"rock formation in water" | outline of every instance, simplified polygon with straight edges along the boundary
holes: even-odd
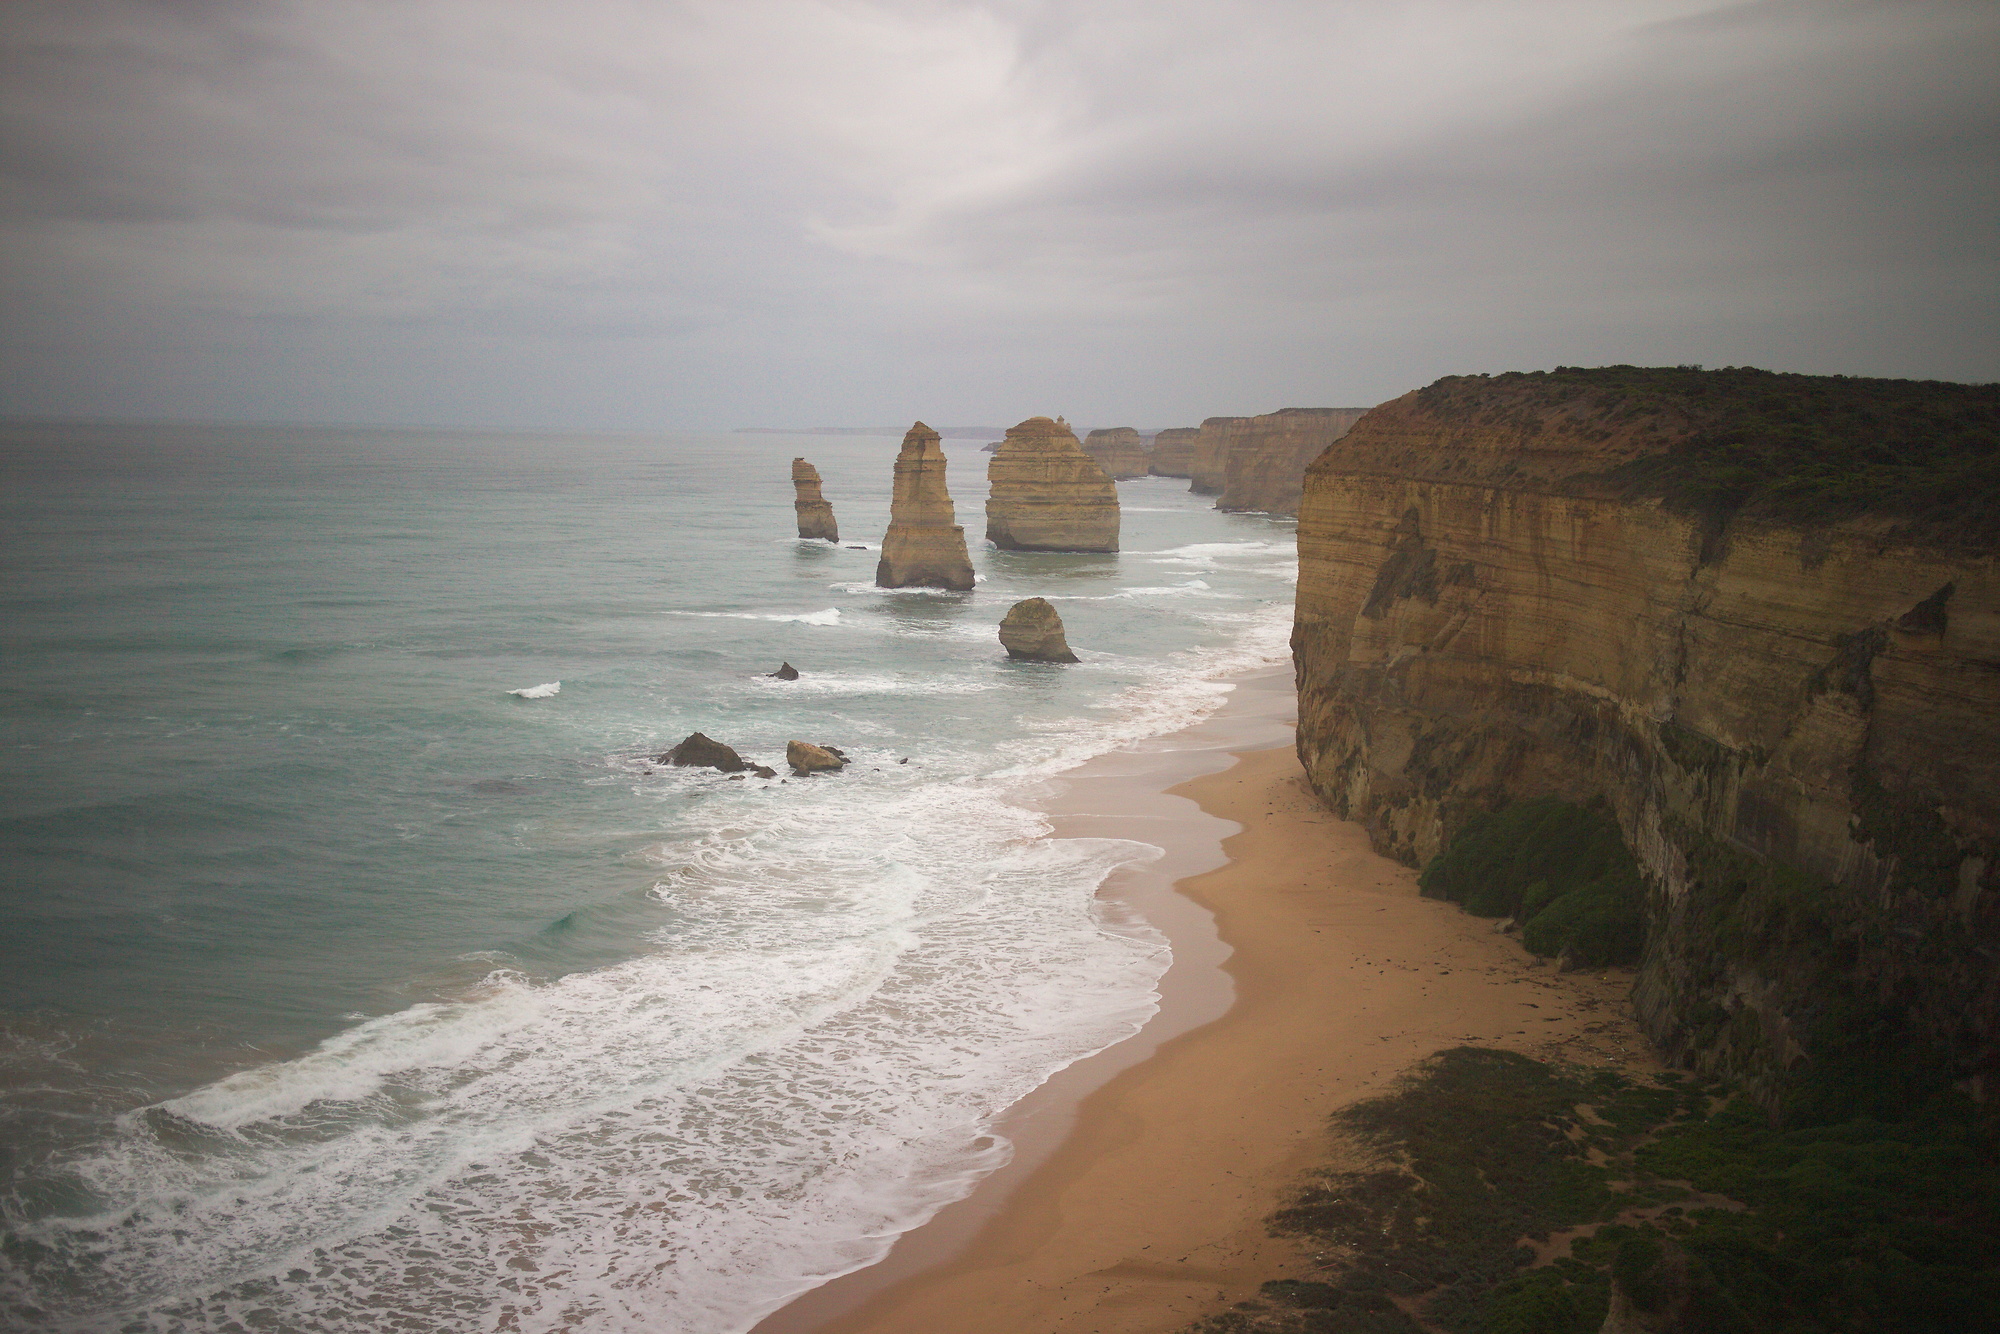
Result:
[[[1083,441],[1083,449],[1114,481],[1148,476],[1149,462],[1144,441],[1133,427],[1093,429]]]
[[[1226,484],[1226,463],[1230,448],[1241,435],[1250,418],[1236,417],[1212,417],[1204,420],[1194,437],[1188,463],[1189,491],[1195,494],[1220,495]]]
[[[999,626],[999,640],[1014,659],[1063,663],[1074,663],[1080,661],[1067,644],[1063,624],[1054,607],[1043,598],[1035,597],[1018,602],[1012,606]]]
[[[822,772],[836,772],[846,767],[848,762],[843,754],[836,749],[792,739],[787,745],[786,760],[795,775],[806,776]]]
[[[1952,1082],[1981,1100],[2000,1094],[2000,510],[1991,441],[2000,388],[1723,371],[1611,369],[1449,378],[1374,409],[1309,468],[1298,530],[1301,565],[1293,643],[1299,692],[1298,750],[1312,785],[1340,814],[1365,823],[1378,849],[1415,864],[1429,860],[1472,814],[1521,797],[1608,802],[1649,883],[1636,1009],[1652,1037],[1679,1060],[1739,1079],[1775,1108],[1818,1079],[1921,1092]]]
[[[1195,442],[1200,433],[1198,428],[1172,428],[1159,431],[1153,438],[1149,455],[1149,475],[1168,477],[1186,478],[1190,476]]]
[[[891,520],[883,542],[876,577],[878,587],[930,587],[965,592],[973,587],[974,577],[962,527],[956,523],[954,507],[946,485],[946,463],[938,433],[919,421],[906,434],[894,468]]]
[[[789,681],[798,680],[801,673],[787,661],[782,661],[779,669],[767,675],[771,678]]]
[[[1215,507],[1223,511],[1263,513],[1297,515],[1306,468],[1335,440],[1346,433],[1368,410],[1364,408],[1290,408],[1248,419],[1231,433],[1223,465],[1224,482]]]
[[[728,745],[717,742],[700,732],[695,732],[664,754],[658,757],[657,762],[674,766],[713,768],[726,773],[734,773],[752,769],[754,766]]]
[[[1010,428],[988,467],[987,538],[1004,550],[1092,552],[1117,552],[1120,517],[1116,486],[1100,466],[1083,449],[1065,422],[1036,416]]]
[[[831,504],[823,498],[821,479],[814,466],[801,456],[792,460],[792,478],[795,489],[795,505],[799,538],[839,542],[837,526]]]

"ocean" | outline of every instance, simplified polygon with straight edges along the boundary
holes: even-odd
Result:
[[[974,441],[946,441],[952,490],[981,581],[969,595],[873,588],[897,439],[744,434],[544,435],[247,428],[18,426],[2,428],[6,784],[0,810],[0,1326],[47,1331],[372,1330],[740,1332],[799,1292],[865,1264],[1008,1157],[998,1114],[1060,1068],[1134,1034],[1154,1010],[1169,943],[1098,886],[1159,850],[1127,839],[1047,839],[1036,788],[1081,761],[1178,730],[1219,708],[1234,676],[1285,660],[1296,560],[1291,521],[1217,512],[1175,479],[1122,482],[1123,552],[1110,556],[1001,553],[982,544],[985,456]],[[840,746],[854,762],[839,776],[766,780],[661,766],[655,757],[696,729],[780,770],[788,738]],[[1037,594],[1056,603],[1081,663],[1010,662],[995,630],[1010,603]],[[844,536],[840,546],[794,539],[790,458],[816,463]]]

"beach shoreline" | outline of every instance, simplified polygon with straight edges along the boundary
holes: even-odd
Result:
[[[924,1226],[904,1235],[886,1260],[812,1290],[756,1326],[755,1334],[914,1334],[948,1328],[968,1334],[1163,1334],[1255,1294],[1259,1283],[1311,1267],[1305,1243],[1269,1237],[1263,1223],[1309,1170],[1337,1152],[1326,1126],[1333,1110],[1381,1091],[1431,1052],[1466,1042],[1636,1072],[1659,1068],[1628,1012],[1629,972],[1561,974],[1484,920],[1417,893],[1414,871],[1374,854],[1361,827],[1338,820],[1305,786],[1291,747],[1289,671],[1243,677],[1231,705],[1192,729],[1095,760],[1052,784],[1046,802],[1056,837],[1125,836],[1175,845],[1159,863],[1108,880],[1103,896],[1142,914],[1172,939],[1176,961],[1162,985],[1162,1013],[1140,1034],[1062,1072],[1006,1115],[998,1129],[1016,1142],[1015,1160]]]

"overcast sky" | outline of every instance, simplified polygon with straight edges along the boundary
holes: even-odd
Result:
[[[0,411],[16,414],[637,429],[830,424],[1009,422],[1043,411],[1092,424],[1170,425],[1288,406],[1372,404],[1446,374],[1609,362],[1751,364],[1786,370],[1981,380],[2000,379],[2000,4],[1678,0],[3,0]]]

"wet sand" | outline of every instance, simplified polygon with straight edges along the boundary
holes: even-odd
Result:
[[[1337,1153],[1326,1119],[1337,1107],[1384,1090],[1397,1075],[1437,1049],[1470,1042],[1593,1064],[1657,1069],[1628,1012],[1629,973],[1560,975],[1487,922],[1418,895],[1413,871],[1371,853],[1363,829],[1337,820],[1307,790],[1290,744],[1290,673],[1248,679],[1222,715],[1172,739],[1091,762],[1046,795],[1058,837],[1135,837],[1167,848],[1161,861],[1108,882],[1105,893],[1168,933],[1176,949],[1159,1016],[1141,1035],[1063,1072],[1011,1113],[1000,1129],[1017,1144],[1015,1161],[900,1242],[887,1260],[808,1294],[757,1326],[761,1334],[1165,1334],[1312,1263],[1297,1242],[1268,1238],[1262,1220],[1284,1201],[1303,1173]]]

